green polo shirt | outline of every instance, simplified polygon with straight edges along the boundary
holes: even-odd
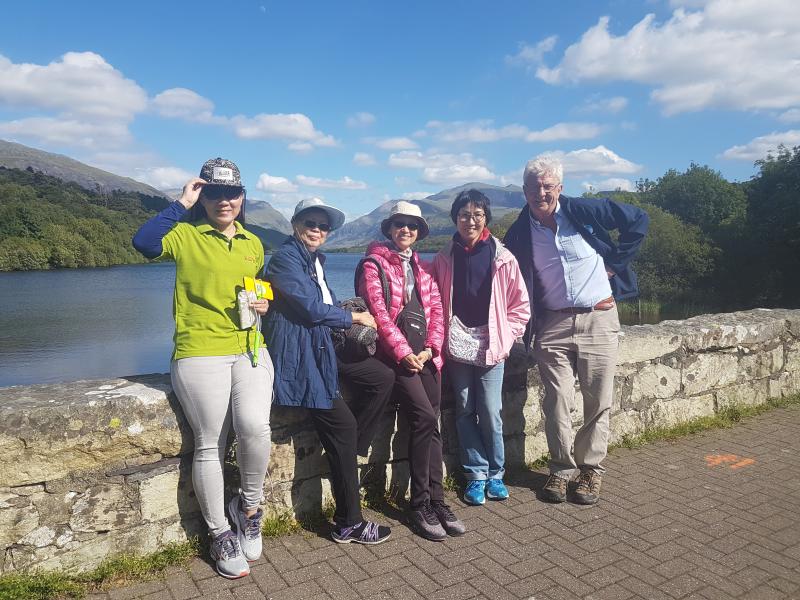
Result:
[[[239,354],[251,351],[257,335],[259,345],[263,348],[263,338],[260,332],[240,329],[236,294],[243,288],[243,276],[255,277],[262,269],[264,262],[264,250],[261,241],[253,234],[245,230],[239,222],[235,222],[236,233],[230,240],[205,220],[194,223],[179,222],[162,240],[163,253],[159,258],[175,260],[176,266],[176,279],[173,302],[175,324],[173,360],[197,356],[219,356]]]

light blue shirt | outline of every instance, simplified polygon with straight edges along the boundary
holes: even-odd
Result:
[[[556,225],[556,233],[543,225],[531,215],[530,221],[533,259],[534,267],[542,283],[544,293],[540,303],[547,309],[553,310],[575,307],[592,307],[612,294],[603,259],[584,239],[568,218],[563,214],[559,203],[554,214]]]

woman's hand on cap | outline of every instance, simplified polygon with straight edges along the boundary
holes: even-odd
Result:
[[[203,185],[207,183],[206,181],[198,177],[195,177],[190,180],[184,185],[179,202],[188,210],[198,201]]]

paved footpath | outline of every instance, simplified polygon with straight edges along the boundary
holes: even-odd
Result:
[[[549,505],[536,500],[535,491],[543,485],[545,476],[528,472],[509,478],[511,499],[471,508],[451,496],[451,504],[468,525],[468,535],[441,543],[428,542],[410,533],[394,514],[378,516],[393,525],[392,539],[379,546],[336,545],[318,533],[307,532],[266,542],[263,558],[253,565],[251,576],[231,582],[216,575],[210,565],[197,558],[188,569],[173,569],[164,581],[144,583],[91,596],[96,599],[180,600],[194,598],[227,600],[274,599],[501,599],[708,599],[712,600],[800,598],[800,407],[773,410],[730,429],[713,431],[631,450],[617,449],[608,459],[601,502],[593,508],[571,504]]]

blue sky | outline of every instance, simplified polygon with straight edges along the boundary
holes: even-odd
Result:
[[[520,0],[280,2],[20,2],[0,20],[0,138],[58,152],[163,189],[179,187],[208,158],[220,155],[238,163],[251,197],[267,200],[286,213],[301,199],[317,195],[342,208],[352,219],[390,198],[417,198],[471,181],[519,185],[525,161],[543,153],[559,153],[565,162],[565,193],[577,195],[588,189],[631,189],[639,178],[657,178],[670,168],[685,170],[691,162],[709,165],[731,180],[746,180],[755,173],[753,162],[781,143],[800,146],[800,13],[794,0],[672,0],[562,1]]]

